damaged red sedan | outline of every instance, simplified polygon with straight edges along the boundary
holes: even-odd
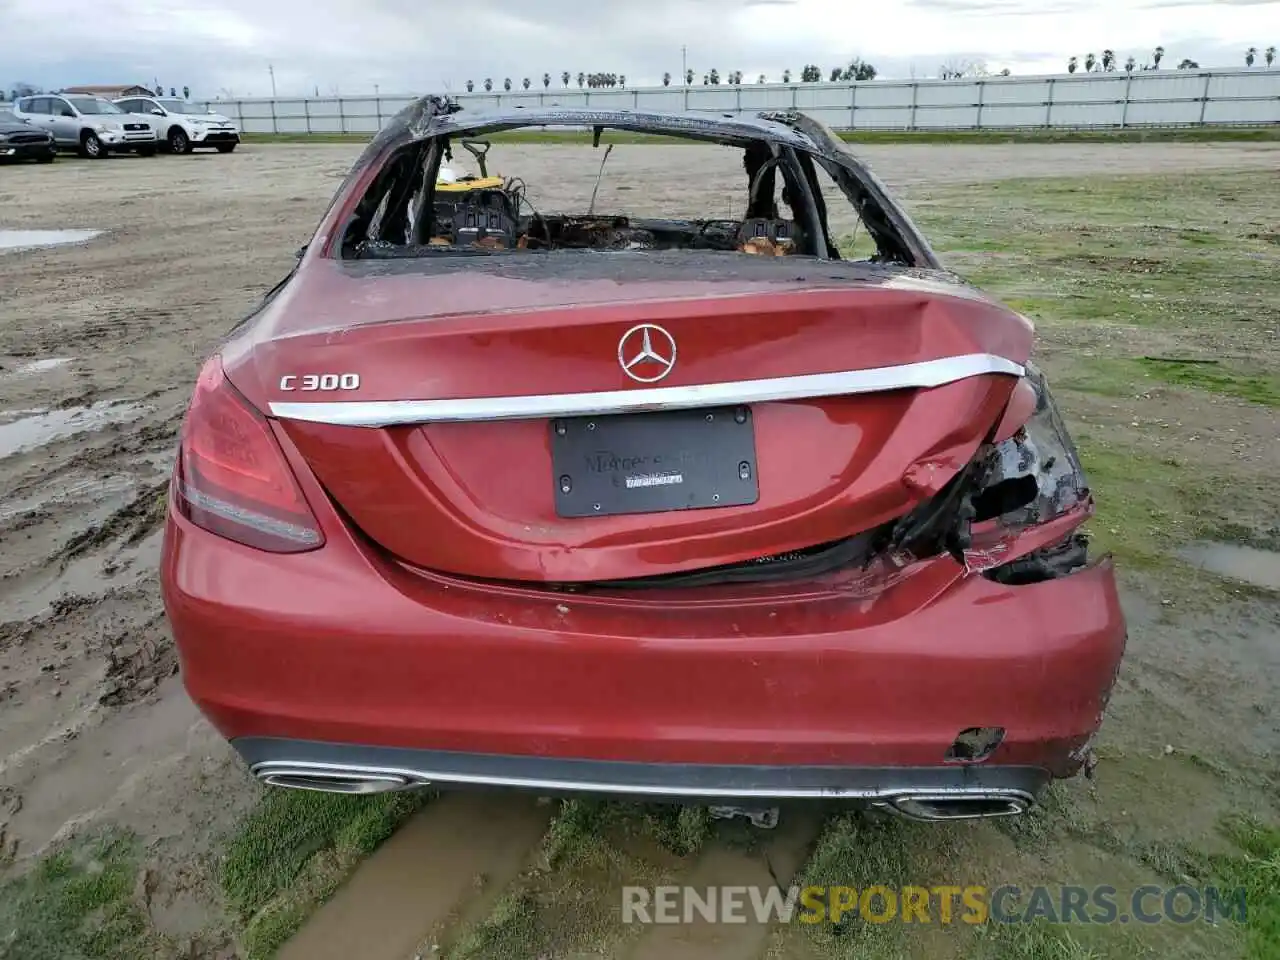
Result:
[[[1082,528],[1094,506],[1076,451],[1032,353],[1030,322],[947,272],[900,206],[825,125],[797,112],[726,116],[558,108],[475,114],[427,97],[390,122],[358,159],[291,274],[230,334],[201,370],[182,430],[163,545],[162,585],[189,695],[265,783],[356,793],[424,787],[482,786],[758,807],[793,798],[847,798],[924,820],[1007,815],[1026,810],[1046,784],[1086,766],[1126,642],[1110,559],[1092,557]],[[596,209],[613,130],[716,144],[729,159],[704,200],[733,180],[737,207],[726,220],[675,210]],[[488,174],[484,135],[524,127],[586,129],[580,206],[560,206],[554,185]],[[634,201],[642,207],[675,204],[670,191]],[[480,171],[457,174],[470,149]]]

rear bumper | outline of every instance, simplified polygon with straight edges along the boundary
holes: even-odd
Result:
[[[882,805],[902,814],[923,819],[951,819],[1019,813],[1029,807],[1050,778],[1048,772],[1038,767],[983,766],[903,767],[778,766],[726,764],[667,764],[464,753],[248,737],[232,743],[255,775],[268,784],[355,793],[367,793],[418,788],[497,788],[530,791],[543,795],[641,798],[656,801],[763,805],[785,800],[850,800]]]
[[[652,765],[647,775],[664,776],[672,764],[711,767],[733,783],[733,767],[821,770],[841,778],[877,782],[879,768],[935,768],[948,778],[1001,767],[1032,768],[1055,778],[1075,774],[1099,725],[1124,648],[1125,630],[1110,562],[1104,561],[1060,579],[1012,588],[961,570],[949,557],[918,564],[891,582],[867,584],[854,575],[795,596],[692,595],[600,599],[471,583],[411,572],[364,547],[330,514],[322,518],[328,543],[309,553],[278,557],[217,538],[170,512],[163,551],[162,585],[188,691],[201,710],[252,762],[306,758],[256,745],[286,741],[318,743],[346,763],[380,766],[382,749],[555,761],[612,761]],[[949,764],[944,757],[961,729],[1003,727],[1002,743],[980,765]],[[439,770],[419,758],[407,763],[422,779],[441,780]]]

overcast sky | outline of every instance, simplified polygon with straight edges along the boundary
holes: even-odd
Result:
[[[271,94],[270,64],[279,94],[343,93],[460,91],[466,80],[540,78],[546,72],[604,71],[626,75],[628,86],[660,82],[663,71],[680,74],[682,44],[698,79],[710,67],[778,80],[784,67],[797,73],[807,61],[829,68],[857,56],[873,62],[885,77],[931,76],[947,61],[984,61],[992,73],[1006,67],[1019,74],[1063,71],[1068,57],[1112,48],[1122,63],[1131,53],[1142,63],[1157,44],[1164,45],[1169,68],[1187,56],[1206,66],[1243,66],[1246,47],[1280,45],[1280,0],[783,0],[416,0],[0,0],[0,83],[7,89],[20,80],[51,87],[83,83],[132,82],[191,88],[194,96],[262,96]]]

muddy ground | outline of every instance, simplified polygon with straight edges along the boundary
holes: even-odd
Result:
[[[102,235],[79,245],[0,253],[0,869],[20,871],[58,839],[108,823],[134,830],[147,844],[140,895],[156,928],[179,944],[193,937],[214,953],[236,925],[224,917],[207,858],[260,794],[183,696],[155,579],[164,486],[185,401],[201,358],[287,269],[359,150],[352,145],[247,145],[236,153],[0,167],[0,228],[102,230]],[[1132,646],[1117,698],[1108,750],[1131,762],[1111,785],[1079,798],[1124,836],[1185,830],[1208,835],[1222,810],[1262,798],[1280,773],[1274,750],[1280,742],[1280,652],[1275,594],[1189,580],[1152,559],[1173,541],[1150,533],[1176,508],[1152,502],[1127,472],[1116,482],[1126,512],[1109,531],[1115,547],[1135,560],[1124,579]],[[1129,448],[1244,491],[1220,521],[1268,546],[1279,512],[1273,481],[1280,463],[1274,405],[1163,383],[1136,393],[1108,363],[1113,357],[1228,352],[1267,379],[1277,367],[1275,303],[1214,277],[1241,313],[1270,311],[1270,324],[1067,323],[1048,310],[1042,352],[1051,374],[1077,380],[1070,413],[1105,473],[1132,462]],[[349,956],[342,937],[359,937],[365,957],[405,957],[457,939],[459,929],[482,926],[504,886],[534,869],[553,808],[524,801],[449,798],[432,804],[379,854],[393,883],[362,875],[300,935],[286,956]],[[1280,150],[1271,145],[1089,145],[869,146],[858,150],[922,219],[963,225],[941,245],[958,267],[991,272],[1032,315],[1082,268],[1074,259],[1029,277],[1013,251],[975,242],[991,219],[961,203],[957,185],[1026,177],[1088,177],[1093,184],[1119,174],[1203,175],[1248,170],[1245,192],[1270,189],[1271,226],[1259,225],[1257,255],[1276,270],[1274,177]],[[707,146],[622,145],[608,161],[597,209],[729,215],[741,194],[736,156]],[[589,195],[600,157],[584,146],[497,145],[490,165],[523,176],[541,210]],[[634,956],[806,955],[809,949],[753,928],[702,938],[689,931],[649,931]],[[655,853],[637,875],[696,875],[696,882],[752,883],[763,860],[723,844],[687,864]],[[767,842],[774,874],[800,871],[822,824],[798,814]],[[958,842],[981,864],[1012,850],[968,830]],[[1173,201],[1164,208],[1164,229],[1178,230],[1185,212]],[[1195,222],[1209,224],[1219,213],[1209,197]],[[387,900],[416,875],[421,891]],[[1023,224],[1033,235],[1037,210],[1029,200]],[[1172,752],[1203,763],[1163,763]]]

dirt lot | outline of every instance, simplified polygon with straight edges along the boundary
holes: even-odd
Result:
[[[795,876],[819,883],[1173,882],[1217,876],[1214,856],[1235,856],[1240,836],[1221,825],[1243,810],[1274,823],[1280,771],[1280,612],[1272,551],[1280,545],[1279,319],[1280,146],[1272,145],[862,146],[858,153],[903,193],[947,260],[1040,321],[1042,359],[1072,420],[1103,506],[1094,533],[1121,560],[1132,641],[1104,741],[1099,782],[1060,787],[1036,816],[1015,824],[930,829],[789,811],[775,834],[708,826],[702,814],[456,796],[430,802],[283,951],[286,957],[388,956],[613,956],[1025,956],[1242,955],[1251,948],[1243,932],[1210,927],[1031,933],[864,928],[623,928],[616,920],[621,882],[766,883]],[[359,148],[348,145],[249,145],[235,153],[0,168],[0,228],[104,230],[86,244],[0,254],[0,868],[31,903],[46,903],[29,869],[70,836],[97,836],[89,867],[119,877],[132,943],[162,956],[266,955],[412,807],[262,796],[183,696],[155,580],[165,481],[180,419],[200,358],[289,267]],[[713,147],[620,145],[609,159],[597,208],[727,215],[740,192],[737,157]],[[600,156],[583,146],[495,145],[493,167],[525,177],[540,209],[589,196]],[[1202,574],[1177,554],[1202,537],[1249,545],[1258,553],[1218,557],[1257,585]],[[44,950],[12,956],[70,956],[52,918]]]

